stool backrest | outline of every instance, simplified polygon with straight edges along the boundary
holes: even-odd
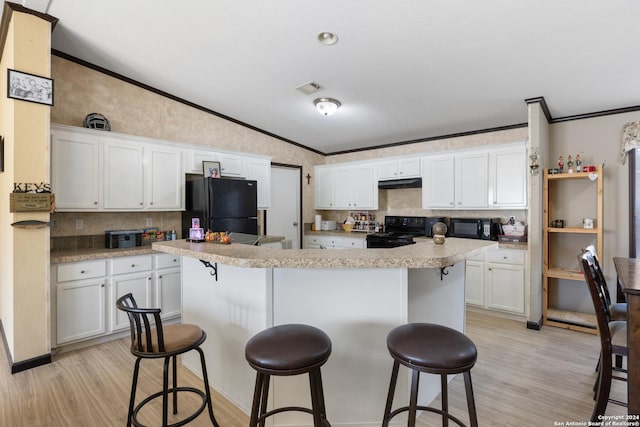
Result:
[[[161,317],[160,318],[161,309],[157,308],[139,308],[132,294],[128,293],[120,298],[116,302],[116,307],[121,310],[127,313],[130,323],[131,341],[131,350],[133,354],[164,353],[165,349]]]

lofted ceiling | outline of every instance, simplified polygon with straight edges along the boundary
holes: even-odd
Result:
[[[640,105],[640,1],[544,0],[439,1],[429,0],[327,0],[320,2],[293,0],[192,0],[188,2],[161,0],[22,0],[22,5],[60,19],[53,33],[53,48],[257,128],[324,153],[329,153],[527,123],[526,98],[544,97],[554,119]],[[319,97],[334,97],[343,104],[334,115],[326,117],[316,111],[312,102]],[[333,46],[320,45],[316,36],[322,31],[334,32],[340,40]],[[313,80],[323,88],[310,96],[295,88]]]

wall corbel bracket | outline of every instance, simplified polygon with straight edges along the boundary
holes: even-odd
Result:
[[[211,268],[212,270],[210,273],[210,275],[214,277],[216,282],[218,281],[217,270],[217,263],[212,264],[208,261],[202,260],[198,260],[207,268]]]
[[[440,278],[442,282],[444,277],[445,276],[449,274],[449,272],[445,270],[449,267],[453,267],[451,266],[440,267]]]

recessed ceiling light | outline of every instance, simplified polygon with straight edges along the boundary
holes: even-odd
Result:
[[[329,32],[322,32],[317,35],[318,40],[321,44],[328,45],[333,45],[337,43],[338,41],[338,37],[336,34]]]

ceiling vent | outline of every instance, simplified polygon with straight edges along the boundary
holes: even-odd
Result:
[[[312,81],[298,86],[296,89],[301,92],[307,95],[313,94],[314,93],[323,89],[318,83]]]

